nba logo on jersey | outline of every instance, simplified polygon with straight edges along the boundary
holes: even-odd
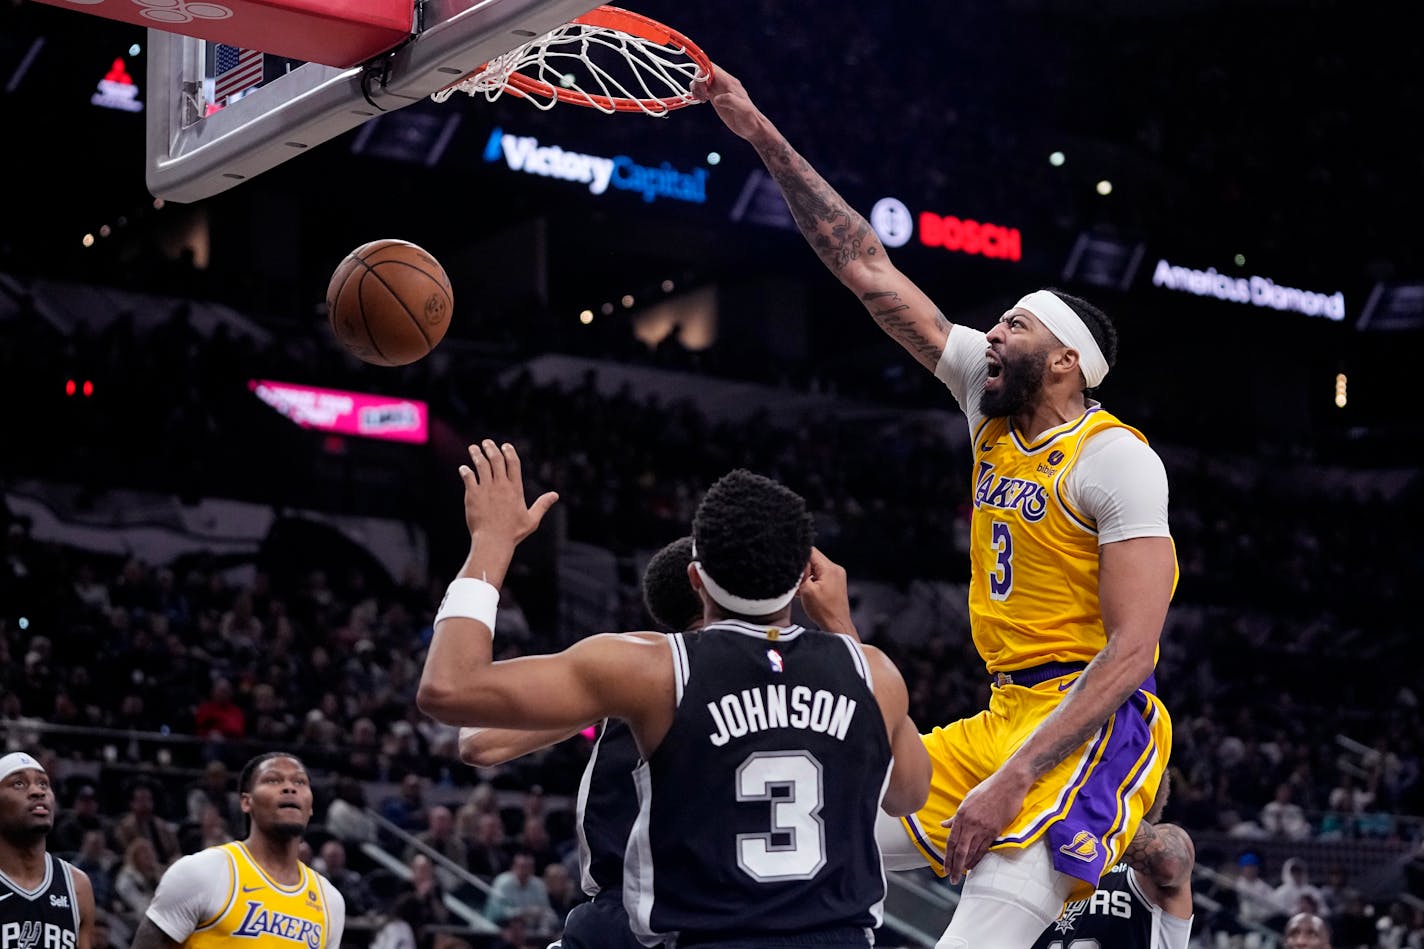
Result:
[[[1091,862],[1096,858],[1098,850],[1097,838],[1089,831],[1078,831],[1071,842],[1059,848],[1064,854],[1086,862]]]
[[[784,672],[784,662],[782,656],[774,649],[768,649],[766,655],[772,671],[778,674]]]

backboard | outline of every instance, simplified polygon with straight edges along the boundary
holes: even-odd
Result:
[[[148,30],[147,186],[154,196],[185,204],[220,193],[374,117],[418,102],[470,73],[488,61],[595,8],[594,0],[421,0],[409,41],[371,62],[348,68],[259,57],[237,48],[156,29]],[[244,84],[265,71],[265,81],[257,87]],[[248,79],[222,86],[219,82],[245,73]]]

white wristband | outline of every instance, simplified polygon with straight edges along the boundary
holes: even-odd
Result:
[[[436,615],[435,624],[446,618],[457,617],[473,619],[483,623],[493,635],[500,592],[486,581],[474,578],[456,578],[449,586]]]

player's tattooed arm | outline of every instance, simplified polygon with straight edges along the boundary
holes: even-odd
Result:
[[[934,312],[932,323],[928,326],[914,315],[911,306],[903,301],[899,293],[893,290],[881,290],[862,293],[860,298],[877,324],[922,362],[927,362],[932,366],[937,363],[944,348],[944,343],[952,325],[937,308]]]
[[[1172,824],[1153,824],[1143,820],[1134,838],[1125,851],[1124,860],[1140,874],[1144,875],[1163,890],[1174,890],[1189,883],[1195,860],[1194,846],[1188,834],[1181,828]]]
[[[801,232],[824,263],[832,272],[840,276],[847,266],[862,256],[884,256],[883,246],[867,221],[850,207],[832,187],[788,144],[781,140],[759,150],[766,165],[782,192]]]

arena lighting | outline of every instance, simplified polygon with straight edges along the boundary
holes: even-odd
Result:
[[[1096,191],[1099,195],[1104,196],[1110,195],[1113,190],[1113,185],[1109,180],[1103,179],[1098,182],[1096,186]]]
[[[614,305],[610,302],[606,302],[600,306],[600,313],[606,316],[611,315],[614,311]]]
[[[1053,167],[1060,167],[1064,165],[1066,161],[1066,155],[1061,151],[1055,151],[1050,154],[1048,161]]]
[[[1347,377],[1345,373],[1340,373],[1336,375],[1334,402],[1338,408],[1345,408],[1347,404]]]
[[[383,440],[422,444],[428,441],[429,429],[428,405],[423,401],[382,395],[336,390],[268,380],[249,380],[248,387],[253,394],[300,427]]]
[[[93,233],[86,233],[82,239],[82,245],[86,248],[93,246],[95,239]]]
[[[674,280],[666,279],[661,282],[661,289],[666,293],[671,293],[675,288]]]
[[[630,294],[625,294],[621,299],[621,303],[624,308],[630,308],[634,305],[635,301],[634,297]]]
[[[588,309],[583,309],[579,315],[580,324],[587,325],[593,323],[594,315],[592,311]]]

